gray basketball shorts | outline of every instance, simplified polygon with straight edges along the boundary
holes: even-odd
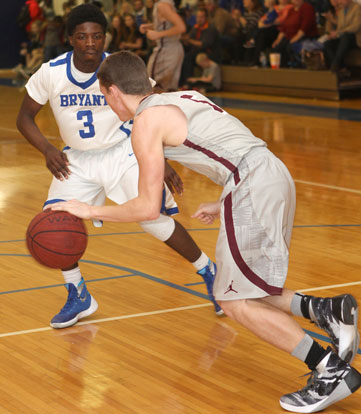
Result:
[[[231,177],[222,194],[221,212],[220,217],[221,222],[219,235],[216,248],[216,259],[218,270],[213,290],[214,295],[217,300],[233,300],[251,298],[260,298],[268,296],[281,294],[288,270],[289,249],[295,210],[295,187],[292,179],[285,165],[265,147],[256,147],[244,156],[238,167],[240,181],[237,185]]]

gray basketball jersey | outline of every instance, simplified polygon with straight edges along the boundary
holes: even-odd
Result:
[[[162,20],[159,17],[158,8],[158,4],[161,3],[165,3],[169,4],[175,11],[174,3],[173,0],[159,0],[154,4],[153,11],[153,22],[154,30],[159,31],[164,31],[169,29],[173,27],[172,23],[168,21]],[[169,43],[178,42],[179,38],[180,40],[180,35],[175,35],[173,36],[169,36],[161,38],[156,41],[157,45],[165,45]]]
[[[136,115],[140,114],[145,109],[153,106],[174,105],[180,108],[186,116],[188,125],[188,135],[183,144],[176,147],[164,147],[164,153],[166,158],[177,161],[187,167],[208,177],[218,184],[224,186],[234,174],[236,184],[239,180],[238,166],[243,156],[249,152],[251,148],[266,146],[265,142],[254,136],[246,126],[236,118],[232,116],[201,94],[195,91],[176,92],[159,94],[153,94],[142,101],[137,110]]]

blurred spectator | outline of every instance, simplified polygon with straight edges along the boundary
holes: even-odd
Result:
[[[26,80],[40,67],[43,62],[43,44],[42,40],[43,28],[43,24],[44,24],[42,20],[36,20],[31,23],[29,35],[29,40],[27,43],[23,43],[20,52],[21,62],[13,69],[17,76],[15,83],[19,86],[23,86]]]
[[[240,18],[242,39],[246,41],[253,38],[258,26],[258,22],[260,18],[264,15],[265,9],[264,9],[260,0],[244,0],[244,6],[245,10],[243,14]]]
[[[130,2],[126,1],[123,1],[120,5],[118,12],[122,17],[126,14],[134,14],[135,12],[133,6]]]
[[[249,62],[250,66],[260,66],[260,55],[271,46],[277,37],[279,32],[277,26],[283,22],[287,16],[289,11],[292,7],[288,0],[279,0],[279,4],[275,4],[275,0],[265,0],[265,5],[268,9],[266,13],[258,20],[258,29],[254,41],[255,45]]]
[[[117,14],[113,16],[111,23],[109,33],[110,31],[110,42],[108,39],[107,44],[105,47],[105,51],[112,53],[120,50],[119,47],[120,44],[123,39],[123,27],[124,25],[122,17],[118,14]]]
[[[337,72],[344,66],[343,61],[345,56],[349,50],[356,47],[356,46],[361,47],[361,6],[351,0],[339,0],[339,3],[343,6],[337,16],[337,27],[335,31],[331,31],[327,40],[324,45],[324,49],[327,66],[333,71]]]
[[[154,4],[154,0],[145,0],[145,11],[143,23],[149,23],[153,22],[153,14]]]
[[[31,29],[32,23],[39,20],[41,21],[44,20],[43,10],[42,9],[39,4],[37,0],[26,0],[25,4],[29,7],[28,8],[30,16],[30,20],[28,24],[26,25],[25,29],[29,36],[30,37],[32,36]]]
[[[215,62],[210,59],[205,53],[201,53],[197,55],[196,60],[196,64],[202,68],[202,73],[200,77],[192,77],[187,79],[187,83],[183,89],[194,89],[198,90],[202,93],[217,91],[221,89],[221,69],[219,65]]]
[[[45,28],[44,35],[44,52],[43,61],[44,63],[50,60],[55,58],[64,52],[64,37],[65,29],[63,20],[61,16],[55,16],[55,17],[47,21]]]
[[[134,8],[134,13],[137,26],[139,28],[141,24],[145,22],[144,20],[145,12],[146,11],[145,8],[143,1],[144,0],[134,0],[133,4]]]
[[[153,13],[153,23],[148,23],[140,25],[140,32],[147,35],[145,36],[150,40],[156,41],[156,45],[150,58],[147,65],[149,74],[157,83],[159,87],[166,91],[177,90],[184,54],[183,46],[180,41],[180,35],[185,32],[186,28],[184,23],[180,16],[178,15],[174,6],[173,0],[159,0],[154,4]]]
[[[215,0],[204,0],[204,5],[208,13],[208,19],[211,24],[213,24],[221,36],[227,36],[234,37],[237,33],[237,27],[232,17],[230,12],[218,6]]]
[[[52,4],[52,0],[43,0],[39,2],[39,6],[41,7],[43,14],[43,15],[46,20],[50,20],[54,18],[55,17],[54,10]]]
[[[196,23],[196,14],[195,14],[193,9],[187,4],[187,6],[183,8],[180,9],[180,14],[186,26],[186,33],[189,33],[192,28]]]
[[[222,8],[217,5],[216,0],[204,0],[204,5],[208,13],[208,19],[211,24],[215,27],[220,35],[221,43],[224,54],[222,60],[227,62],[232,56],[236,47],[238,32],[238,27],[232,16],[230,12]]]
[[[218,4],[220,8],[222,8],[230,12],[235,9],[241,10],[240,11],[242,14],[244,10],[243,0],[219,0]]]
[[[328,9],[322,14],[325,20],[325,33],[329,34],[330,33],[336,30],[337,26],[337,16],[339,12],[340,9],[342,9],[342,4],[338,1],[340,0],[330,0],[330,3]]]
[[[74,6],[72,4],[70,1],[67,1],[63,3],[62,7],[63,11],[63,15],[62,16],[65,26],[66,26],[66,22],[69,14]]]
[[[301,58],[300,54],[302,47],[302,41],[306,39],[315,39],[318,35],[315,11],[311,4],[308,3],[303,0],[292,0],[293,7],[290,10],[286,18],[279,26],[279,33],[276,39],[272,44],[273,52],[281,54],[281,66],[285,68],[289,64],[292,66],[297,66],[301,65]]]
[[[275,24],[280,25],[285,21],[291,9],[293,9],[293,5],[290,2],[290,0],[278,0],[278,4],[274,5],[278,15],[275,21]]]
[[[196,23],[189,33],[189,34],[183,36],[182,41],[185,47],[185,54],[182,67],[181,78],[181,84],[184,84],[188,78],[192,77],[194,69],[196,56],[201,52],[205,53],[213,60],[219,63],[221,58],[221,46],[219,33],[213,25],[209,23],[206,10],[204,9],[199,9],[196,14]]]
[[[123,17],[124,18],[124,22],[123,37],[119,45],[119,50],[127,50],[131,51],[135,53],[139,52],[142,49],[143,43],[142,35],[141,34],[137,27],[134,15],[126,13]]]
[[[324,49],[324,44],[329,38],[330,33],[335,31],[337,27],[337,16],[339,12],[342,8],[342,4],[337,0],[331,0],[330,2],[329,9],[323,14],[325,21],[324,30],[323,34],[319,38],[311,40],[307,39],[302,43],[302,54],[304,58],[311,58],[312,53],[318,51],[323,51]],[[324,65],[324,61],[323,52],[322,53],[322,61]],[[307,62],[305,62],[306,66],[307,68]]]

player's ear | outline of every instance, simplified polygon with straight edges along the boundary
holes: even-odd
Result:
[[[108,89],[111,94],[112,96],[113,94],[113,96],[118,98],[119,97],[121,92],[120,93],[120,89],[115,85],[113,84],[108,88],[110,89]]]
[[[72,47],[73,45],[73,37],[72,36],[68,36],[69,42]]]

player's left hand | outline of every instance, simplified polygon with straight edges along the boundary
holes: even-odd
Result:
[[[176,193],[180,195],[182,195],[184,187],[183,188],[183,183],[180,177],[174,169],[169,165],[167,161],[165,161],[165,163],[164,180],[173,195]]]
[[[211,224],[213,223],[215,219],[219,217],[220,209],[220,203],[218,200],[217,202],[205,203],[200,205],[197,210],[191,217],[193,218],[197,218],[204,224]]]
[[[85,219],[90,219],[92,218],[91,214],[91,210],[92,206],[86,203],[81,202],[77,200],[69,200],[71,201],[59,202],[55,203],[49,206],[50,210],[61,211],[66,211],[80,218]]]

